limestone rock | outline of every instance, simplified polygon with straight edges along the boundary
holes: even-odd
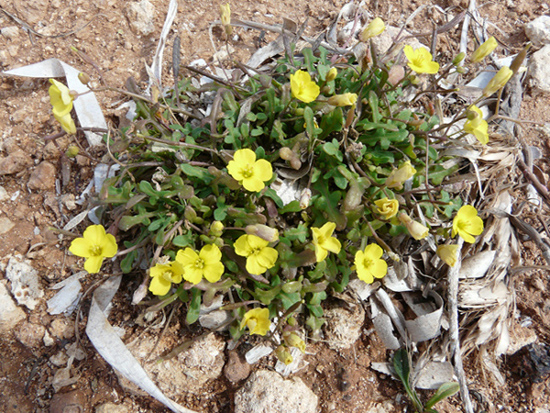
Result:
[[[0,305],[0,335],[5,335],[10,333],[18,323],[26,318],[26,315],[24,311],[16,305],[7,288],[4,282],[0,282],[0,302],[3,305]]]
[[[12,230],[15,225],[16,224],[7,217],[0,217],[0,235],[3,234],[7,233]]]
[[[43,161],[38,165],[32,173],[30,177],[27,185],[29,189],[34,190],[46,190],[55,188],[56,171],[56,167],[48,161]]]
[[[15,335],[18,341],[28,348],[34,348],[38,347],[42,345],[42,341],[45,333],[45,327],[41,325],[28,322],[24,322],[15,332]]]
[[[142,0],[139,2],[131,2],[125,9],[125,13],[131,28],[135,33],[146,36],[150,34],[154,31],[154,25],[153,18],[155,10],[153,5],[147,0]]]
[[[546,45],[550,44],[550,16],[543,15],[526,24],[525,27],[525,32],[527,36],[531,41],[535,47],[542,47]]]
[[[541,49],[533,54],[530,60],[529,69],[529,74],[530,78],[529,83],[534,92],[542,93],[546,93],[550,92],[550,45],[546,45]]]
[[[318,398],[303,382],[300,378],[283,379],[278,373],[266,370],[259,370],[252,374],[245,384],[235,395],[235,413],[314,413],[318,411]]]
[[[349,304],[349,309],[339,307],[328,309],[325,313],[326,323],[325,327],[327,344],[331,348],[337,350],[350,348],[360,337],[365,317],[365,313],[361,305]]]
[[[38,272],[30,265],[28,261],[23,259],[20,255],[15,255],[10,258],[6,270],[6,278],[11,281],[11,291],[19,305],[24,305],[31,310],[34,310],[37,305],[44,294],[44,292],[39,284]]]
[[[205,383],[219,377],[222,373],[224,362],[224,356],[225,340],[212,333],[195,339],[189,348],[181,351],[175,357],[159,362],[157,358],[173,349],[173,343],[169,344],[167,340],[161,340],[153,354],[150,353],[157,339],[151,338],[138,340],[128,348],[156,383],[159,388],[170,398],[176,398],[185,393],[201,394]],[[124,385],[124,380],[120,380],[121,384]]]
[[[20,150],[17,150],[10,154],[6,157],[0,159],[0,176],[14,174],[22,171],[32,165],[32,160],[28,154]]]
[[[129,413],[129,410],[127,406],[108,402],[95,407],[95,413]]]
[[[8,26],[1,29],[0,32],[2,36],[9,40],[14,40],[18,38],[20,34],[19,28],[16,26]]]

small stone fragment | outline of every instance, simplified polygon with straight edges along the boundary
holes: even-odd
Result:
[[[223,371],[226,378],[232,382],[238,382],[245,379],[249,376],[251,368],[244,358],[235,350],[229,352],[229,356]]]
[[[18,27],[16,26],[8,26],[1,29],[0,32],[2,36],[9,40],[13,40],[17,38],[19,36],[20,32]]]
[[[4,217],[0,217],[0,235],[3,234],[8,233],[15,225],[16,224],[9,219],[10,218]]]
[[[13,330],[18,323],[26,318],[26,315],[24,311],[16,305],[7,288],[4,282],[0,282],[0,303],[2,303],[0,306],[0,335],[7,335]]]
[[[129,413],[129,410],[127,406],[108,402],[95,407],[95,413]]]
[[[325,312],[326,323],[325,327],[327,343],[330,348],[337,350],[350,348],[360,337],[365,317],[365,313],[361,305],[357,305],[349,304],[349,309],[340,307],[329,309]]]
[[[22,171],[32,165],[32,159],[24,151],[18,150],[10,154],[6,157],[0,159],[0,176],[5,175],[9,175],[17,173]]]
[[[19,342],[28,348],[34,348],[38,347],[42,345],[42,341],[45,333],[45,328],[44,326],[28,322],[24,322],[15,332],[15,336]]]
[[[260,370],[253,373],[242,388],[235,394],[235,412],[238,413],[314,413],[318,411],[318,397],[305,385],[301,379],[296,377],[285,380],[278,373],[265,370]]]
[[[530,86],[533,88],[534,92],[543,93],[550,93],[550,45],[546,45],[531,56],[528,73],[530,77],[529,82]]]
[[[546,45],[550,44],[550,16],[543,15],[526,24],[525,27],[525,32],[527,36],[531,41],[535,47],[542,47]]]
[[[147,0],[142,0],[139,2],[131,2],[125,9],[125,13],[131,28],[136,34],[146,36],[150,34],[154,31],[154,23],[153,19],[155,11],[154,6]]]
[[[54,395],[50,404],[50,413],[84,413],[84,409],[86,402],[86,396],[82,391],[76,390],[71,392],[65,393],[56,394]]]
[[[44,190],[53,189],[55,186],[56,172],[57,174],[56,167],[48,161],[43,161],[38,165],[32,173],[30,177],[27,185],[29,189],[34,190]]]
[[[10,258],[6,271],[6,278],[12,282],[11,289],[13,295],[19,304],[20,305],[24,305],[31,310],[34,310],[40,299],[45,294],[39,284],[38,272],[30,265],[28,261],[23,259],[20,255],[15,255]]]

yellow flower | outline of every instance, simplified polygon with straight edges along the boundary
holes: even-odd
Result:
[[[176,284],[181,283],[184,270],[182,264],[177,261],[173,261],[166,264],[156,264],[154,267],[150,268],[150,275],[152,279],[149,286],[149,290],[155,295],[162,296],[166,295],[169,291],[172,283]]]
[[[199,253],[188,247],[183,250],[179,250],[176,256],[176,260],[182,265],[184,269],[183,278],[193,284],[198,284],[204,276],[211,283],[217,282],[221,277],[224,271],[224,266],[221,262],[222,255],[219,247],[213,244],[203,246]]]
[[[483,221],[477,214],[477,210],[472,206],[468,205],[464,205],[459,210],[453,220],[452,237],[454,237],[457,233],[463,238],[465,242],[472,243],[476,240],[474,236],[480,235],[483,231],[484,226]]]
[[[506,84],[512,76],[514,72],[510,68],[505,66],[500,69],[483,90],[483,94],[486,98],[491,95],[506,85]]]
[[[395,199],[389,199],[385,197],[374,202],[376,206],[376,212],[381,215],[383,219],[388,220],[395,216],[399,209],[399,202]]]
[[[305,354],[306,345],[303,339],[295,333],[294,332],[290,332],[290,333],[287,332],[283,334],[283,338],[286,344],[290,347],[294,347],[298,348],[301,352]]]
[[[269,308],[256,308],[246,312],[241,322],[240,327],[242,329],[246,326],[249,330],[250,335],[256,334],[264,336],[268,332],[270,328],[271,323],[269,317]]]
[[[336,68],[334,67],[330,69],[326,76],[326,81],[328,82],[334,80],[337,76],[338,72]]]
[[[291,93],[293,97],[306,103],[309,103],[315,100],[318,96],[320,92],[320,88],[315,82],[311,80],[310,74],[305,71],[299,70],[292,74],[290,76]]]
[[[379,245],[375,244],[369,244],[363,251],[359,250],[355,255],[355,264],[358,278],[368,284],[372,284],[375,278],[381,278],[386,275],[388,266],[386,262],[382,259],[383,251]]]
[[[227,168],[230,175],[235,179],[247,190],[253,192],[257,192],[261,190],[265,187],[265,182],[269,181],[273,175],[273,170],[271,164],[267,161],[263,159],[256,160],[256,155],[251,149],[242,149],[235,152],[233,160],[228,163]]]
[[[427,237],[429,233],[429,229],[425,226],[417,221],[413,220],[405,213],[400,213],[398,219],[406,226],[409,233],[414,239],[419,240]]]
[[[494,37],[490,37],[490,38],[477,48],[472,55],[471,60],[472,63],[477,63],[484,59],[487,56],[497,47],[498,43]]]
[[[457,253],[458,245],[440,245],[437,249],[437,254],[441,260],[451,267],[454,267],[457,261]]]
[[[278,360],[285,364],[285,365],[289,365],[293,360],[293,358],[286,346],[282,345],[279,345],[275,350],[275,354]]]
[[[410,45],[406,45],[403,50],[409,62],[408,65],[411,69],[417,73],[423,73],[434,74],[438,72],[439,68],[439,63],[432,61],[433,58],[430,52],[423,47],[420,47],[414,50]]]
[[[336,227],[336,224],[332,222],[327,222],[320,228],[312,227],[313,242],[315,249],[315,253],[317,262],[321,262],[325,260],[327,256],[329,251],[338,254],[341,249],[341,245],[340,241],[336,238],[332,236],[334,231]]]
[[[328,99],[328,103],[333,106],[339,106],[337,107],[347,106],[351,106],[355,105],[356,102],[358,97],[357,94],[353,93],[346,93],[344,94],[336,95],[332,96]]]
[[[401,165],[398,169],[392,171],[386,180],[385,184],[389,188],[394,188],[399,190],[403,188],[403,183],[412,177],[413,177],[417,170],[411,165],[410,161],[407,161]]]
[[[259,275],[263,273],[274,266],[278,257],[278,252],[274,248],[268,247],[269,242],[255,235],[246,234],[239,237],[234,244],[235,254],[246,257],[246,269],[250,274]]]
[[[50,79],[50,83],[52,84],[49,89],[50,101],[52,107],[52,111],[55,118],[61,125],[62,127],[67,133],[72,134],[76,133],[76,128],[74,122],[71,117],[70,113],[73,107],[73,101],[74,99],[69,90],[64,84],[53,79]]]
[[[77,238],[72,241],[68,251],[77,256],[86,258],[84,269],[89,273],[97,273],[100,269],[104,258],[111,258],[116,254],[118,249],[115,237],[111,234],[106,234],[105,229],[102,225],[90,225],[84,232],[82,238]]]
[[[483,118],[483,113],[477,106],[473,105],[469,109],[470,112],[468,116],[469,120],[465,122],[464,127],[464,131],[468,133],[472,134],[477,138],[479,142],[483,144],[487,144],[489,140],[488,131],[488,124]]]
[[[361,41],[366,42],[371,38],[380,35],[385,29],[385,25],[382,19],[377,17],[370,22],[362,32],[360,36]]]

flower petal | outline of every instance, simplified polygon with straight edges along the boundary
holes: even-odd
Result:
[[[321,262],[325,260],[328,254],[328,251],[320,246],[321,245],[314,244],[315,248],[315,253],[317,262]]]
[[[88,257],[92,256],[90,252],[91,243],[87,240],[83,238],[75,238],[71,243],[70,248],[69,246],[69,251],[76,256],[88,258]]]
[[[185,268],[185,273],[184,271],[183,277],[186,281],[190,282],[193,284],[197,284],[202,280],[203,274],[203,269],[197,269],[197,268],[193,266],[189,266]]]
[[[387,273],[388,266],[386,262],[385,261],[381,259],[376,259],[370,269],[373,276],[377,278],[383,278]]]
[[[249,235],[241,235],[235,242],[233,246],[234,250],[237,255],[247,257],[252,254],[253,250],[248,241],[249,237]]]
[[[268,269],[272,268],[275,264],[277,260],[278,256],[278,251],[273,248],[269,247],[264,247],[257,255],[257,259],[259,264],[267,269]]]
[[[199,257],[204,260],[205,264],[213,264],[220,261],[222,257],[222,254],[218,246],[213,244],[209,244],[204,246],[199,253]]]
[[[254,175],[254,176],[247,178],[243,178],[241,183],[246,190],[252,192],[258,192],[262,190],[265,186],[264,181],[260,179]]]
[[[91,225],[86,228],[83,234],[83,238],[89,241],[93,245],[100,246],[102,243],[106,235],[105,228],[101,225]]]
[[[92,274],[97,273],[99,272],[104,259],[104,257],[100,256],[94,256],[86,259],[84,266],[84,268],[88,273]]]
[[[169,292],[171,285],[171,283],[167,281],[162,277],[154,277],[151,281],[149,286],[149,290],[155,295],[159,296],[163,296],[167,294]]]
[[[252,255],[247,258],[246,265],[246,269],[250,274],[257,275],[263,274],[267,269],[263,266],[260,263],[257,255]]]
[[[106,235],[100,244],[100,246],[102,250],[102,256],[109,258],[113,257],[117,252],[118,249],[115,237],[111,234],[106,234]]]
[[[369,244],[365,249],[363,254],[373,260],[381,258],[383,254],[383,250],[379,245],[372,243],[374,244]]]
[[[199,255],[192,249],[188,247],[184,249],[186,250],[179,250],[176,256],[176,260],[182,264],[186,271],[188,266],[194,266],[196,262],[199,258]]]
[[[220,279],[224,272],[224,265],[219,261],[214,263],[206,265],[204,269],[204,276],[209,282],[214,283],[220,280]]]
[[[341,249],[341,245],[340,241],[336,238],[332,236],[328,238],[322,243],[322,247],[327,250],[334,253],[338,254],[339,253]]]
[[[256,161],[256,156],[255,152],[250,149],[239,149],[241,150],[237,150],[234,154],[233,160],[238,164],[242,166],[249,165],[253,165]]]
[[[254,163],[254,176],[261,180],[265,182],[270,180],[273,176],[273,169],[271,163],[264,159],[260,159]]]

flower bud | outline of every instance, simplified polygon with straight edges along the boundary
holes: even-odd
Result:
[[[483,90],[483,94],[486,98],[491,95],[506,85],[506,84],[513,75],[513,71],[508,67],[505,66],[500,69]]]
[[[464,59],[465,58],[465,54],[464,52],[460,52],[452,61],[452,63],[454,66],[458,66]]]
[[[362,204],[362,198],[365,191],[364,186],[354,182],[352,182],[346,194],[344,201],[343,207],[344,211],[351,211],[356,210],[358,206]]]
[[[396,86],[403,79],[405,75],[405,71],[403,66],[395,64],[390,68],[387,81],[393,86]]]
[[[429,233],[429,229],[425,226],[417,221],[413,220],[405,213],[401,213],[398,217],[399,221],[406,226],[409,233],[414,239],[419,240],[427,237]]]
[[[304,341],[300,336],[293,332],[287,333],[289,332],[285,333],[284,332],[283,338],[285,343],[290,347],[294,347],[298,348],[301,352],[305,354],[306,345]]]
[[[72,158],[76,157],[79,153],[79,149],[78,147],[74,145],[70,145],[67,149],[65,153],[65,154],[68,158]]]
[[[306,209],[309,205],[312,195],[312,191],[308,188],[306,188],[302,191],[299,202],[301,210],[302,209]]]
[[[440,245],[437,249],[437,254],[441,260],[451,267],[454,267],[457,261],[457,255],[458,245]]]
[[[382,198],[374,202],[376,206],[375,211],[376,212],[381,215],[383,219],[388,220],[395,216],[398,212],[399,208],[399,202],[395,199]]]
[[[471,60],[472,63],[477,63],[484,59],[487,56],[497,47],[498,43],[494,37],[490,37],[490,38],[477,48],[472,55]]]
[[[256,224],[252,225],[245,226],[245,232],[250,235],[254,235],[259,237],[266,241],[271,242],[275,242],[279,240],[279,234],[278,230],[263,224]]]
[[[346,106],[352,106],[356,103],[357,99],[357,94],[353,93],[347,93],[343,94],[331,96],[328,100],[328,103],[333,106],[339,106],[337,107]]]
[[[81,72],[78,74],[78,78],[82,84],[86,85],[90,82],[90,78],[89,75],[83,72]]]
[[[279,150],[279,156],[283,159],[289,161],[293,159],[296,155],[290,148],[286,147],[281,147]]]
[[[385,29],[385,25],[382,19],[377,17],[370,22],[363,31],[360,36],[361,41],[366,42],[371,38],[380,35]]]
[[[275,349],[275,354],[278,359],[283,363],[288,366],[291,362],[292,364],[293,359],[289,351],[285,346],[281,345]]]
[[[338,73],[337,69],[334,67],[330,69],[326,76],[326,81],[329,82],[335,79]]]
[[[221,21],[226,33],[228,36],[232,33],[231,18],[231,12],[229,3],[225,3],[227,4],[221,4],[220,7]]]
[[[224,229],[224,226],[222,222],[218,221],[214,221],[210,226],[209,235],[217,237],[219,237],[221,236]]]
[[[401,165],[398,169],[392,171],[386,180],[386,187],[391,188],[402,189],[404,182],[413,177],[417,170],[411,165],[410,161],[407,161]]]

